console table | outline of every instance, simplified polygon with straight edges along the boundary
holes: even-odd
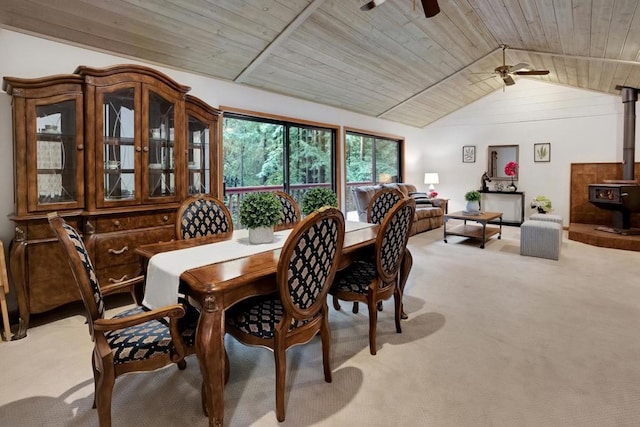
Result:
[[[494,191],[490,190],[479,190],[482,196],[482,200],[480,202],[481,206],[481,210],[498,210],[506,213],[504,206],[486,206],[491,204],[486,198],[493,195],[497,195],[509,197],[520,198],[519,209],[519,213],[515,213],[516,217],[517,218],[509,219],[502,218],[501,225],[519,226],[525,221],[525,192]],[[497,221],[491,221],[492,224],[497,224]]]

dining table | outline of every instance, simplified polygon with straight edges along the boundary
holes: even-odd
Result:
[[[222,426],[224,419],[224,388],[226,376],[224,337],[225,333],[225,310],[240,301],[253,296],[268,294],[277,291],[275,276],[280,252],[290,230],[275,232],[275,243],[248,248],[247,230],[235,230],[231,236],[224,238],[212,236],[142,245],[135,249],[148,276],[145,285],[145,302],[154,300],[151,289],[155,289],[166,295],[172,295],[175,291],[175,299],[166,303],[175,303],[179,291],[196,302],[200,309],[195,341],[195,350],[203,379],[202,388],[203,408],[208,416],[210,426]],[[379,225],[350,221],[345,221],[345,237],[339,269],[347,267],[353,260],[363,256],[374,248]],[[155,305],[164,304],[162,298],[156,298]]]

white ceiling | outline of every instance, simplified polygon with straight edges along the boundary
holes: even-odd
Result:
[[[362,0],[3,0],[0,4],[0,26],[7,28],[216,78],[235,82],[417,127],[423,127],[492,92],[503,89],[502,80],[492,71],[503,62],[501,45],[507,44],[506,63],[510,66],[524,61],[534,68],[551,70],[548,76],[514,76],[514,80],[529,78],[619,95],[616,85],[640,87],[640,0],[439,0],[441,14],[426,19],[419,0],[414,11],[413,0],[389,0],[370,11],[361,11]]]

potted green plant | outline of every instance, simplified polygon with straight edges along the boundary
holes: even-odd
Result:
[[[465,193],[464,197],[467,202],[466,209],[463,213],[470,214],[480,214],[480,201],[481,195],[479,191],[475,190],[472,190]]]
[[[531,203],[531,208],[537,208],[539,214],[540,213],[547,213],[551,212],[552,208],[552,203],[550,199],[549,200],[546,196],[538,195]]]
[[[243,197],[239,210],[240,219],[240,223],[244,226],[249,229],[249,240],[251,244],[269,243],[273,241],[273,227],[278,223],[281,218],[283,210],[282,205],[275,194],[271,192],[257,192],[250,193]]]
[[[310,190],[306,193],[304,195],[301,202],[301,209],[303,214],[307,215],[320,208],[326,206],[337,207],[337,196],[335,192],[328,188],[317,187]]]

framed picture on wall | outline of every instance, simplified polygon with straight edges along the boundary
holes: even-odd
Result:
[[[535,143],[534,146],[534,162],[550,162],[550,143]]]
[[[476,147],[474,146],[463,146],[462,149],[462,159],[463,163],[475,163],[476,157],[475,151]]]

